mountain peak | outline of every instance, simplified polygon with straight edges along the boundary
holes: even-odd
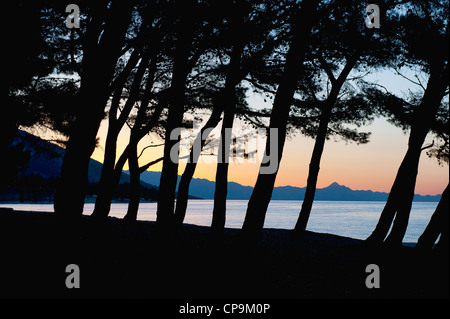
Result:
[[[340,187],[344,186],[337,183],[338,182],[334,182],[327,187],[327,188],[332,187]]]

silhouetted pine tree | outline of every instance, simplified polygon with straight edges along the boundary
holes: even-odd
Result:
[[[113,78],[116,64],[121,55],[127,31],[130,25],[133,1],[112,1],[109,7],[106,2],[97,2],[92,4],[90,18],[87,22],[86,32],[83,36],[83,54],[80,90],[77,100],[76,120],[72,128],[66,150],[62,167],[60,184],[56,192],[54,206],[56,213],[68,217],[76,217],[81,215],[83,211],[85,191],[85,186],[87,182],[89,160],[96,144],[97,131],[104,116],[104,110],[110,95],[110,84]]]
[[[430,220],[430,221],[422,235],[419,238],[417,243],[416,248],[421,249],[431,249],[440,235],[439,245],[442,250],[448,252],[449,244],[449,187],[448,184],[443,193],[439,203],[437,207]]]
[[[282,156],[286,135],[286,128],[290,109],[297,86],[303,70],[303,63],[312,27],[316,20],[318,1],[305,0],[301,4],[301,8],[298,14],[294,15],[290,22],[292,25],[292,37],[283,72],[278,87],[273,104],[270,120],[270,129],[277,129],[277,138],[272,137],[273,131],[269,130],[267,137],[266,148],[266,154],[271,150],[270,143],[277,143],[277,152],[276,156],[271,155],[275,162],[267,163],[275,167],[273,172],[263,172],[267,168],[267,164],[261,164],[260,171],[256,183],[249,202],[242,230],[242,237],[251,241],[257,238],[262,230],[268,205],[271,197],[278,169]]]
[[[448,18],[448,1],[443,1],[438,3],[423,2],[419,5],[413,4],[415,10],[409,10],[404,18],[400,22],[404,28],[401,36],[405,49],[403,56],[406,62],[418,68],[430,76],[424,88],[424,92],[419,105],[413,105],[412,113],[409,120],[410,131],[407,151],[399,168],[386,204],[382,212],[376,228],[366,241],[372,244],[379,244],[383,242],[394,220],[392,229],[385,242],[394,245],[401,245],[407,226],[414,194],[420,156],[423,150],[423,144],[434,123],[443,98],[448,93],[449,77],[449,66],[448,62],[449,54],[449,31],[446,22]],[[416,39],[423,39],[419,44]]]

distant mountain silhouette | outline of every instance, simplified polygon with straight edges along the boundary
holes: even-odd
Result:
[[[64,149],[23,131],[19,131],[14,143],[22,142],[31,153],[31,157],[28,169],[21,173],[28,176],[37,174],[46,179],[51,178],[58,178],[60,174],[64,153]],[[345,186],[335,182],[327,187],[316,190],[315,200],[344,201],[386,201],[389,194],[382,192],[375,192],[368,190],[353,190]],[[189,197],[196,197],[206,199],[214,199],[215,182],[205,179],[193,178],[190,185]],[[272,195],[272,200],[303,200],[306,187],[283,186],[274,188]],[[229,182],[227,199],[240,200],[248,200],[252,193],[254,187],[248,186],[244,186],[235,182]],[[161,172],[145,171],[141,176],[141,185],[146,188],[158,188],[161,176]],[[103,163],[90,159],[88,179],[89,183],[95,184],[99,182],[102,166]],[[415,195],[414,200],[425,202],[438,202],[442,195]],[[130,179],[128,171],[123,171],[120,183],[129,183]],[[181,176],[178,176],[178,183],[179,183]]]
[[[376,192],[369,190],[353,190],[345,186],[335,182],[324,188],[318,188],[315,196],[315,200],[341,201],[386,201],[389,194],[382,192]],[[193,178],[190,185],[190,194],[205,199],[214,199],[215,182],[204,179]],[[275,187],[272,194],[272,200],[303,200],[305,193],[306,187],[280,186],[282,187]],[[228,182],[228,194],[227,199],[242,200],[248,200],[252,193],[254,187],[248,186],[244,186],[234,182]],[[161,174],[160,172],[146,171],[141,176],[141,180],[152,185],[158,185]],[[425,202],[438,202],[442,195],[415,195],[414,200]],[[181,176],[178,176],[179,183]]]
[[[29,166],[25,171],[20,174],[25,175],[30,175],[37,174],[46,179],[51,177],[56,178],[60,176],[63,159],[65,151],[64,149],[54,144],[50,143],[24,131],[18,130],[18,134],[13,143],[20,143],[24,144],[26,150],[30,151],[31,155]],[[98,183],[99,181],[102,168],[102,163],[95,160],[91,159],[89,164],[88,183]],[[129,175],[122,175],[120,183],[129,182]]]
[[[30,153],[30,159],[28,167],[25,171],[19,173],[18,179],[15,185],[11,189],[0,191],[0,201],[14,201],[18,200],[31,201],[51,201],[54,195],[56,187],[60,174],[65,150],[57,145],[50,143],[24,131],[19,130],[13,144],[23,144],[25,150]],[[87,200],[92,200],[92,195],[96,194],[99,180],[101,175],[102,163],[91,159],[89,164],[88,179],[88,186],[86,190]],[[119,185],[114,196],[117,200],[129,197],[129,188],[130,176],[124,172],[121,177]],[[146,183],[142,181],[141,184],[144,199],[155,200],[157,197],[157,187]]]

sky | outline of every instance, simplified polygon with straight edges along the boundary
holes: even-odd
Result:
[[[361,131],[372,133],[368,144],[358,145],[354,143],[331,139],[326,142],[320,166],[317,187],[322,189],[335,182],[355,190],[368,190],[384,192],[389,192],[395,178],[399,166],[407,149],[408,134],[389,123],[384,118],[377,118],[372,124],[360,128]],[[274,186],[287,186],[306,187],[308,168],[314,144],[314,140],[298,134],[286,141],[283,156]],[[449,182],[449,168],[447,164],[440,166],[436,159],[431,159],[423,152],[420,162],[415,194],[432,195],[441,194]],[[247,186],[254,186],[258,175],[260,164],[259,159],[242,163],[230,162],[228,180]],[[367,81],[374,81],[389,88],[394,93],[400,95],[410,90],[415,90],[414,84],[391,72],[382,71],[369,75]],[[203,178],[214,181],[216,171],[215,156],[207,156],[201,158],[193,178]],[[107,120],[103,120],[98,132],[99,145],[94,151],[91,157],[99,162],[103,162],[105,141],[108,127]],[[148,148],[140,159],[140,166],[158,158],[163,155],[163,147]],[[270,100],[265,101],[260,96],[250,93],[248,100],[249,106],[256,109],[271,108]],[[125,149],[129,139],[129,129],[125,126],[119,136],[117,151],[118,155]],[[44,129],[34,128],[29,132],[49,140],[55,139],[55,133]],[[139,145],[140,150],[150,144],[162,144],[162,140],[155,136],[145,136]],[[250,142],[249,149],[258,151],[261,157],[264,151],[264,141],[259,140],[258,147]],[[251,130],[235,120],[235,126],[245,133]],[[152,171],[162,171],[162,161],[148,169]],[[183,172],[186,163],[181,162],[179,166],[179,175]],[[432,140],[429,135],[424,145],[430,144]],[[219,137],[219,128],[212,133]],[[187,155],[187,148],[181,155]],[[426,83],[426,79],[422,79],[422,83]],[[128,169],[127,163],[123,169]]]
[[[368,190],[384,192],[389,192],[401,162],[407,150],[408,132],[405,132],[389,123],[383,118],[377,118],[369,126],[359,128],[365,132],[371,132],[370,142],[366,144],[359,144],[331,139],[326,142],[321,162],[317,188],[324,188],[334,182],[344,185],[354,190]],[[286,142],[276,181],[274,186],[287,186],[306,187],[308,168],[314,144],[314,140],[298,134]],[[447,164],[440,166],[436,159],[430,158],[423,152],[420,161],[415,193],[423,195],[434,195],[442,193],[449,181],[449,168]],[[231,162],[229,169],[229,180],[247,186],[254,186],[257,178],[260,164],[259,159],[242,163]],[[409,90],[417,90],[417,86],[392,72],[380,71],[369,76],[367,80],[376,82],[390,88],[391,92],[400,95],[405,93]],[[195,173],[194,178],[215,179],[216,165],[214,156],[201,157]],[[104,154],[104,145],[107,129],[106,119],[100,127],[98,135],[101,144],[93,153],[92,158],[102,163]],[[140,166],[163,156],[163,147],[148,148],[140,159]],[[271,106],[266,102],[258,96],[249,94],[248,101],[250,107],[258,109]],[[118,143],[118,153],[123,151],[129,140],[128,128],[124,128],[120,135]],[[155,136],[146,136],[139,145],[140,149],[152,143],[159,144],[164,142]],[[249,149],[257,150],[261,157],[264,150],[264,141],[259,140],[259,146],[249,143]],[[235,127],[245,132],[250,130],[236,120]],[[162,171],[162,162],[149,168],[152,171]],[[183,172],[185,165],[182,161],[179,166],[179,175]],[[431,143],[432,139],[429,134],[424,145]],[[217,128],[212,134],[219,136]],[[181,155],[186,155],[188,147]]]
[[[408,135],[389,123],[385,119],[379,118],[363,130],[372,132],[369,144],[359,144],[330,139],[326,142],[321,162],[317,188],[323,188],[335,182],[355,190],[368,190],[384,192],[389,192],[396,175],[399,166],[407,149]],[[286,142],[275,186],[289,186],[306,187],[308,168],[314,143],[313,139],[304,137],[298,134]],[[439,166],[436,160],[422,154],[416,188],[416,194],[427,195],[441,194],[449,180],[449,169],[447,165]],[[260,163],[259,159],[242,163],[230,163],[229,170],[229,181],[233,181],[246,186],[254,186],[258,174]],[[215,179],[216,164],[214,155],[200,159],[194,178]],[[103,147],[107,130],[107,122],[104,120],[99,131],[100,145],[94,152],[92,158],[98,161],[103,162]],[[147,149],[140,159],[140,166],[163,155],[163,147]],[[118,153],[124,149],[128,141],[128,132],[125,128],[121,133],[118,145]],[[152,143],[157,144],[163,142],[156,137],[146,136],[140,144],[140,148]],[[162,168],[162,163],[152,166],[149,170],[159,172]],[[179,174],[182,174],[185,165],[182,160],[179,169]],[[264,145],[261,141],[258,145]],[[129,169],[126,164],[125,169]]]

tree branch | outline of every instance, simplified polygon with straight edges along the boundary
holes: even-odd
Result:
[[[326,73],[332,84],[333,86],[336,81],[337,81],[330,67],[321,54],[319,54],[318,59],[322,67]]]
[[[156,147],[164,146],[164,143],[160,143],[162,144],[149,145],[145,147],[142,149],[140,154],[137,158],[139,159],[143,154],[145,150],[149,148]]]
[[[149,168],[149,167],[158,163],[164,159],[164,157],[161,157],[157,159],[148,163],[141,167],[139,167],[139,174],[141,174]]]
[[[412,80],[401,73],[400,72],[397,68],[393,67],[394,71],[403,78],[416,85],[420,86],[424,91],[426,90],[424,86],[419,82],[421,81],[417,82]],[[417,76],[416,77],[417,79]]]
[[[276,95],[276,91],[270,89],[265,87],[258,83],[254,80],[248,77],[246,77],[242,79],[248,82],[256,88],[268,93]]]
[[[423,151],[427,149],[432,148],[434,145],[435,141],[433,140],[431,144],[428,145],[423,147],[422,149],[421,147],[421,151]]]

